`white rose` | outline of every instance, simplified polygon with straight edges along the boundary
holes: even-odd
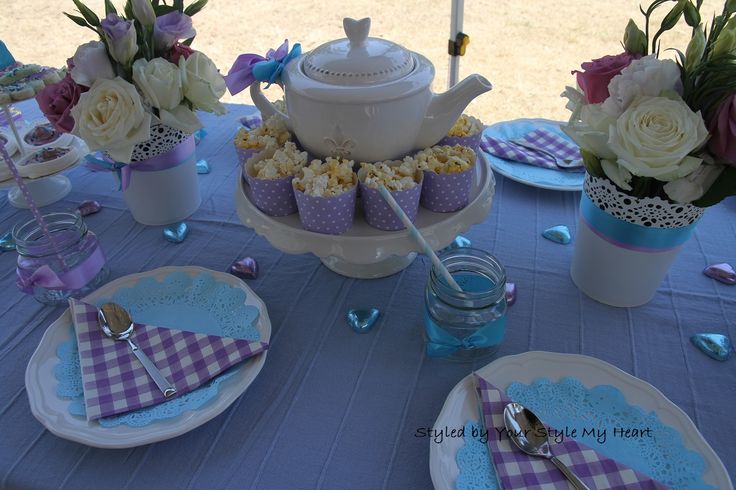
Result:
[[[162,58],[156,58],[150,61],[141,58],[135,61],[132,68],[132,76],[133,80],[147,102],[154,108],[169,110],[179,105],[183,98],[181,76],[178,66],[167,61]]]
[[[680,203],[690,203],[702,197],[711,186],[726,167],[723,165],[715,165],[703,164],[694,171],[684,177],[671,181],[664,185],[664,190],[669,197],[674,201]]]
[[[627,191],[631,191],[632,187],[630,183],[633,177],[631,173],[614,161],[604,159],[600,161],[601,167],[605,175],[615,184],[620,188]]]
[[[225,81],[218,71],[215,65],[207,56],[200,52],[195,52],[186,59],[183,55],[179,58],[184,96],[193,104],[194,108],[221,115],[227,112],[225,108],[219,101],[226,91]]]
[[[92,41],[78,46],[73,58],[74,66],[71,71],[71,78],[78,84],[87,87],[91,87],[97,79],[112,79],[116,76],[112,65],[106,51],[104,43],[97,41]]]
[[[634,61],[611,80],[608,87],[610,96],[603,103],[602,109],[613,117],[617,117],[625,111],[637,96],[659,96],[665,91],[674,91],[681,93],[681,85],[680,70],[676,63],[670,60],[659,60],[653,54]]]
[[[709,135],[700,113],[695,113],[681,100],[674,100],[662,97],[640,97],[633,102],[610,129],[608,145],[618,157],[617,162],[636,176],[653,177],[661,181],[671,181],[687,175],[702,163],[702,159],[688,155],[705,143]]]
[[[135,86],[118,77],[111,80],[101,79],[95,82],[88,92],[81,94],[78,104],[73,107],[72,113],[75,123],[73,132],[84,140],[91,150],[106,150],[114,160],[126,163],[130,162],[134,145],[150,139],[150,130],[151,114],[145,110]]]
[[[562,125],[561,129],[569,136],[582,148],[601,158],[616,159],[615,155],[608,147],[609,126],[615,123],[615,119],[603,111],[600,104],[587,104],[582,93],[571,87],[566,87],[566,91],[561,96],[568,98],[567,108],[573,112],[567,126]]]

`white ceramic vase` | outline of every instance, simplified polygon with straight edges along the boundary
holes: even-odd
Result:
[[[670,203],[659,198],[648,198],[638,199],[620,192],[610,181],[587,175],[582,198],[571,270],[572,280],[581,291],[596,301],[616,307],[633,307],[645,304],[654,297],[659,286],[705,210],[695,206]]]

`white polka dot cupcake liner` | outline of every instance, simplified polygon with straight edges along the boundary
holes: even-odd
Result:
[[[358,173],[359,183],[359,191],[366,222],[373,227],[385,231],[396,231],[406,228],[390,207],[377,189],[368,186],[363,183],[365,171],[361,169]],[[422,171],[417,171],[416,179],[417,185],[409,189],[398,191],[389,191],[392,196],[413,223],[417,217],[423,181],[423,175]]]
[[[477,155],[483,132],[482,131],[474,135],[463,137],[447,136],[442,139],[438,144],[439,145],[457,146],[455,145],[470,147]]]
[[[425,170],[420,202],[421,206],[431,211],[436,212],[444,213],[457,211],[467,206],[470,198],[470,192],[475,173],[475,165],[463,172],[448,174],[438,174],[432,171]]]
[[[322,197],[312,196],[295,189],[294,193],[302,225],[306,230],[323,234],[338,235],[343,234],[351,228],[354,220],[356,205],[357,184],[339,196],[329,197]]]
[[[255,177],[256,173],[254,169],[254,164],[263,159],[272,156],[273,152],[268,153],[264,152],[255,155],[247,160],[244,167],[243,175],[250,186],[253,197],[254,204],[262,211],[266,214],[273,217],[285,216],[293,214],[297,211],[297,205],[292,184],[293,176],[288,176],[276,179],[263,179]]]

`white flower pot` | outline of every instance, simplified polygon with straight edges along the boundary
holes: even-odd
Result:
[[[643,305],[651,300],[704,210],[695,206],[672,204],[658,198],[637,199],[619,192],[609,180],[587,176],[583,193],[571,269],[572,280],[581,291],[596,301],[616,307],[631,307]]]
[[[189,137],[177,145],[177,149],[185,149],[179,152],[180,156],[174,155],[178,160],[170,162],[173,166],[160,170],[146,171],[136,170],[130,171],[128,185],[123,192],[123,196],[134,219],[141,224],[150,225],[163,225],[175,223],[183,220],[195,212],[201,204],[201,198],[199,186],[199,179],[196,169],[196,157],[193,138]],[[144,160],[130,165],[143,164]],[[153,158],[161,158],[160,154]]]

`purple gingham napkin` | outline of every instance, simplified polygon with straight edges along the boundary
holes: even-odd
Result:
[[[541,128],[530,132],[519,138],[512,140],[506,140],[483,135],[480,146],[485,151],[500,158],[555,170],[583,171],[584,169],[578,147],[563,137],[550,131]]]
[[[262,119],[259,112],[255,112],[240,118],[241,125],[245,127],[249,130],[253,129],[262,124]]]
[[[507,436],[504,427],[503,413],[506,405],[511,401],[497,388],[479,376],[475,374],[482,407],[485,427],[489,430],[488,445],[499,480],[504,489],[568,490],[572,487],[554,464],[544,458],[529,456],[520,451]],[[569,438],[565,438],[563,442],[551,445],[552,453],[578,476],[588,487],[600,490],[612,489],[621,490],[652,490],[667,489],[670,488],[642,474],[598,453],[594,450]]]
[[[77,339],[87,419],[94,420],[161,403],[166,399],[135,356],[127,342],[114,340],[105,336],[98,324],[96,308],[80,301],[69,300]],[[136,324],[132,340],[151,360],[166,378],[173,383],[179,395],[192,391],[223,371],[245,359],[264,351],[268,348],[268,343],[213,336],[141,324]]]

